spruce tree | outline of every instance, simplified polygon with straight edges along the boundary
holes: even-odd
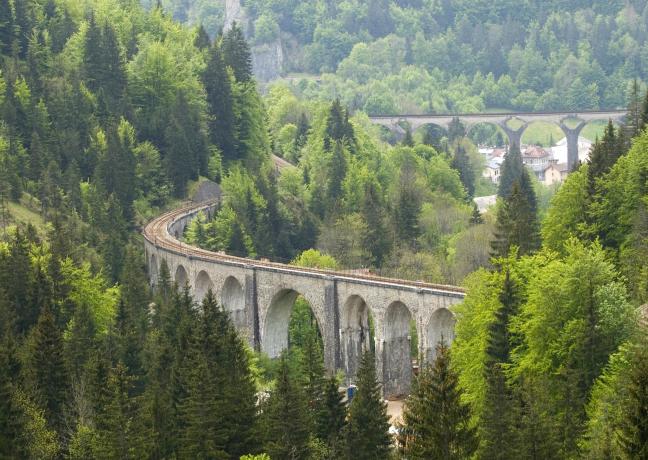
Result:
[[[325,382],[322,397],[322,401],[318,408],[315,418],[316,422],[315,429],[316,436],[326,444],[330,450],[331,454],[337,456],[341,455],[343,444],[341,440],[346,422],[347,410],[343,393],[339,391],[339,386],[336,378],[332,377]]]
[[[382,397],[382,391],[376,376],[375,358],[371,351],[364,351],[357,374],[357,390],[349,407],[347,423],[344,433],[344,447],[343,458],[351,460],[374,460],[387,459],[390,454],[391,438],[389,434],[390,423],[386,405]]]
[[[451,121],[448,126],[448,139],[449,143],[453,143],[455,140],[460,139],[466,136],[466,130],[463,124],[458,117],[454,117]]]
[[[14,18],[10,0],[0,0],[0,53],[7,56],[11,54],[14,30]]]
[[[412,134],[411,127],[407,126],[403,140],[401,141],[401,145],[408,147],[414,147],[414,140]]]
[[[98,418],[99,446],[99,457],[109,459],[133,459],[142,458],[146,451],[141,428],[139,424],[138,403],[131,393],[133,388],[132,377],[123,363],[118,362],[116,366],[110,370],[105,391],[106,404],[102,416]]]
[[[355,146],[355,136],[353,128],[349,121],[347,110],[343,108],[338,98],[332,103],[327,116],[324,138],[324,147],[328,152],[336,142],[343,142],[345,145],[353,150]]]
[[[629,367],[629,373],[627,387],[627,397],[623,403],[623,412],[625,416],[618,431],[618,442],[623,451],[629,459],[648,459],[648,347],[648,331],[645,326],[641,326],[640,333],[642,337],[638,344],[634,346]]]
[[[506,269],[502,290],[499,296],[500,306],[495,313],[495,317],[489,328],[484,377],[486,384],[486,394],[483,412],[480,419],[480,458],[493,459],[508,459],[517,457],[516,432],[516,423],[517,417],[514,392],[507,381],[505,373],[510,361],[511,350],[515,344],[510,334],[510,324],[513,317],[517,312],[519,301],[516,287],[508,269]]]
[[[633,138],[643,131],[642,106],[639,83],[636,77],[633,81],[629,97],[629,101],[627,110],[627,114],[625,118],[624,129],[625,133],[629,138]]]
[[[217,146],[223,154],[224,158],[230,160],[236,159],[238,150],[236,126],[234,111],[234,99],[232,93],[231,81],[224,62],[220,43],[216,42],[211,48],[202,80],[205,87],[207,98],[207,104],[209,115],[209,130],[211,142]]]
[[[535,196],[530,184],[527,171],[523,170],[521,178],[514,182],[509,196],[500,201],[497,213],[496,231],[491,246],[494,256],[506,257],[513,246],[519,247],[519,255],[529,254],[540,248],[540,241],[539,226],[536,209]]]
[[[398,199],[395,211],[396,234],[401,242],[410,247],[416,247],[416,240],[420,234],[419,221],[419,217],[422,205],[419,191],[416,185],[416,166],[413,157],[407,157],[401,167],[399,180]]]
[[[222,45],[223,57],[225,65],[231,68],[237,82],[242,83],[249,82],[252,78],[252,59],[249,47],[241,29],[235,21],[230,29],[225,33],[222,40]]]
[[[498,193],[498,197],[507,198],[511,193],[514,182],[519,180],[525,170],[522,160],[521,153],[519,147],[515,142],[509,148],[501,167],[501,172]]]
[[[45,306],[40,314],[38,322],[32,332],[27,369],[26,373],[37,400],[44,409],[47,420],[53,427],[61,428],[63,420],[63,409],[68,399],[68,386],[69,382],[63,355],[63,339],[55,322],[55,318],[49,306]]]
[[[484,221],[480,211],[476,203],[474,201],[473,204],[473,208],[469,223],[470,222],[471,225],[478,225],[484,223]]]
[[[347,173],[347,161],[344,146],[342,142],[338,141],[333,145],[330,157],[327,190],[327,198],[329,206],[329,209],[336,209],[336,205],[339,199],[341,199],[343,191],[342,186]]]
[[[418,377],[412,393],[408,399],[403,413],[404,431],[407,438],[405,449],[407,458],[415,459],[446,460],[470,458],[477,448],[477,439],[475,431],[470,425],[470,407],[461,401],[462,392],[458,384],[458,375],[451,369],[449,349],[442,342],[437,345],[435,362],[424,368]]]
[[[194,46],[200,50],[207,49],[211,48],[211,42],[210,38],[202,24],[200,24],[197,30],[195,39],[194,40]]]
[[[454,155],[451,164],[452,167],[459,172],[459,177],[467,193],[468,198],[473,198],[475,191],[475,176],[470,163],[470,159],[464,147],[460,143],[456,147]]]
[[[270,458],[295,460],[308,459],[310,454],[309,442],[311,431],[311,419],[308,413],[307,401],[302,389],[291,372],[287,357],[285,353],[280,358],[275,386],[264,406],[261,420],[263,432],[263,450],[269,454]]]
[[[377,181],[370,180],[365,186],[364,195],[362,206],[362,214],[367,226],[367,231],[363,238],[363,245],[372,258],[372,263],[374,267],[381,267],[390,249],[390,242],[385,223],[385,217],[381,198],[378,187]]]

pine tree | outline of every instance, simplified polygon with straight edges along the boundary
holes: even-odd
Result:
[[[626,142],[622,130],[615,130],[613,123],[610,119],[605,129],[603,137],[595,142],[591,149],[589,161],[588,174],[588,191],[591,198],[596,194],[596,185],[597,179],[601,177],[609,171],[616,162],[618,158],[624,154],[627,150]]]
[[[0,53],[4,55],[10,55],[13,41],[14,23],[13,13],[10,0],[0,0]]]
[[[411,127],[407,126],[403,140],[401,141],[401,145],[408,147],[414,147],[414,140],[412,134]]]
[[[383,401],[381,388],[377,380],[374,354],[370,351],[364,351],[357,374],[357,390],[349,407],[348,419],[344,434],[344,449],[343,458],[359,460],[377,460],[389,458],[390,453],[391,439],[389,433],[390,425],[386,405]]]
[[[618,435],[618,442],[628,459],[648,459],[648,347],[648,332],[643,325],[640,332],[642,339],[639,344],[634,347],[629,368],[628,388],[627,389],[628,395],[623,404],[623,411],[624,415]]]
[[[109,459],[140,459],[145,453],[145,444],[139,424],[137,400],[132,396],[133,379],[122,362],[118,362],[116,366],[110,370],[106,389],[106,404],[103,416],[99,418],[98,428],[99,436],[99,457]]]
[[[226,68],[220,44],[216,42],[210,49],[206,67],[202,79],[206,89],[208,111],[210,116],[209,121],[209,129],[211,142],[217,146],[223,154],[224,158],[229,160],[236,159],[238,150],[237,137],[234,109],[234,99],[232,93],[231,81]]]
[[[330,159],[328,179],[327,190],[327,198],[329,205],[329,209],[335,210],[337,202],[342,196],[343,190],[342,185],[347,173],[347,161],[343,144],[338,140],[333,146]]]
[[[625,133],[629,138],[633,138],[640,134],[643,129],[642,110],[642,106],[639,83],[636,77],[633,81],[630,93],[627,114],[625,118],[624,129]]]
[[[51,425],[58,428],[62,428],[63,408],[68,398],[67,391],[69,383],[63,356],[63,340],[55,322],[54,317],[49,307],[45,306],[39,317],[38,322],[32,332],[32,340],[30,345],[27,374],[33,387],[37,400],[45,410],[45,416]]]
[[[325,384],[323,391],[322,400],[315,417],[315,433],[318,438],[325,442],[333,455],[341,455],[341,450],[343,446],[341,439],[346,422],[347,410],[343,393],[339,391],[339,387],[336,377],[331,377]]]
[[[111,113],[119,113],[118,103],[123,97],[127,82],[125,67],[125,60],[121,53],[121,48],[114,30],[110,24],[98,24],[93,15],[90,19],[88,29],[85,36],[83,61],[85,77],[89,89],[96,94],[102,93]]]
[[[194,40],[194,46],[200,50],[207,49],[211,48],[211,41],[209,36],[204,28],[204,27],[201,23],[197,30],[195,39]]]
[[[265,404],[262,414],[263,441],[263,450],[269,454],[270,458],[299,460],[309,458],[310,451],[309,442],[311,427],[306,398],[300,386],[291,372],[287,357],[284,352],[280,359],[275,387]]]
[[[456,147],[454,155],[451,164],[452,167],[459,172],[459,177],[467,193],[469,199],[474,196],[475,188],[475,176],[470,163],[470,159],[464,147],[460,143]]]
[[[348,119],[348,112],[342,106],[338,98],[332,103],[327,116],[324,138],[324,149],[328,151],[334,146],[336,142],[342,142],[353,151],[355,144],[355,136],[353,128]]]
[[[486,394],[483,412],[480,419],[480,458],[495,459],[517,458],[516,431],[516,416],[515,397],[506,377],[505,372],[510,362],[511,349],[516,345],[510,335],[510,321],[517,312],[519,301],[516,287],[508,269],[506,269],[502,290],[499,296],[500,306],[495,313],[495,320],[490,324],[489,330],[484,377],[486,384]]]
[[[640,118],[641,116],[641,124],[644,128],[648,123],[648,90],[647,90],[642,104],[641,113]]]
[[[298,121],[296,133],[294,142],[296,151],[296,155],[299,155],[299,151],[306,143],[308,139],[308,135],[310,127],[306,114],[302,113]]]
[[[416,240],[420,234],[419,221],[419,217],[422,205],[419,191],[416,185],[416,179],[415,164],[413,158],[409,157],[402,163],[399,180],[399,190],[397,206],[395,210],[395,222],[397,223],[396,232],[400,241],[411,247],[416,247]]]
[[[374,267],[381,267],[384,259],[388,254],[390,247],[390,243],[385,225],[385,219],[382,202],[376,181],[369,181],[365,186],[362,208],[362,214],[367,226],[367,232],[363,239],[363,245],[372,258],[372,263]]]
[[[520,150],[517,144],[513,143],[509,148],[501,167],[500,181],[498,191],[498,197],[507,198],[511,193],[514,181],[519,181],[525,168],[523,164]]]
[[[473,210],[469,221],[471,225],[478,225],[484,223],[483,217],[482,216],[476,203],[474,201],[473,203]]]
[[[474,429],[470,427],[470,407],[461,401],[462,392],[458,385],[458,375],[451,369],[449,349],[441,342],[436,348],[436,358],[433,364],[423,369],[418,377],[413,391],[407,401],[403,415],[406,442],[405,449],[407,457],[413,459],[441,459],[446,460],[470,458],[477,447],[477,438]]]
[[[466,130],[463,124],[458,117],[454,117],[451,121],[448,126],[448,142],[452,144],[455,140],[460,139],[466,136]]]
[[[237,82],[242,83],[249,82],[252,78],[252,59],[248,44],[243,35],[241,28],[234,22],[230,30],[225,33],[222,40],[222,47],[224,64],[232,69],[235,78]]]
[[[495,238],[491,243],[494,256],[506,257],[513,246],[519,247],[519,255],[529,254],[537,250],[540,246],[539,226],[536,209],[535,196],[530,184],[527,171],[523,170],[521,178],[514,182],[509,196],[501,201],[497,211]]]

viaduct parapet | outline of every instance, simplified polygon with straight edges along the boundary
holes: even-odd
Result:
[[[568,163],[570,170],[578,163],[578,138],[583,128],[591,121],[610,120],[619,124],[624,124],[627,111],[623,110],[606,111],[557,112],[515,113],[452,114],[374,116],[370,118],[372,122],[386,127],[391,130],[401,130],[403,122],[409,124],[411,129],[415,130],[425,125],[431,124],[447,129],[454,118],[458,118],[466,128],[468,132],[475,126],[482,123],[492,124],[500,127],[508,137],[510,145],[514,143],[520,146],[522,135],[528,125],[534,122],[544,122],[556,124],[564,132],[567,141]],[[513,120],[517,120],[517,127],[512,127],[508,124]]]
[[[439,340],[452,341],[454,334],[454,317],[449,307],[463,300],[464,291],[457,287],[369,276],[346,272],[303,268],[282,264],[236,257],[191,246],[179,240],[186,226],[199,212],[211,214],[217,205],[213,202],[189,205],[162,215],[149,223],[144,230],[146,260],[151,284],[157,284],[161,260],[165,260],[172,277],[180,286],[188,285],[199,303],[210,288],[230,315],[237,328],[254,348],[276,358],[288,344],[288,322],[293,305],[299,294],[308,300],[323,338],[325,367],[330,374],[343,369],[348,383],[353,383],[362,350],[372,347],[375,351],[377,369],[386,397],[408,394],[412,377],[410,323],[415,322],[418,339],[419,355],[431,360]],[[370,316],[373,323],[373,344],[370,343]]]

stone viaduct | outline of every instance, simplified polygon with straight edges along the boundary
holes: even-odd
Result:
[[[436,345],[442,338],[449,342],[453,339],[454,317],[449,308],[463,299],[464,291],[456,287],[376,277],[345,272],[303,268],[282,264],[236,257],[193,247],[179,240],[190,220],[200,212],[210,214],[215,210],[216,202],[189,205],[165,214],[150,222],[144,229],[145,251],[150,280],[153,285],[157,282],[161,261],[165,260],[173,279],[180,285],[188,284],[196,300],[200,302],[210,288],[230,314],[237,328],[255,349],[276,358],[288,344],[288,323],[293,304],[300,294],[308,301],[317,321],[324,345],[324,362],[328,373],[344,370],[347,383],[353,383],[361,351],[370,347],[370,316],[373,323],[373,333],[378,376],[387,397],[408,394],[412,375],[410,352],[410,321],[415,320],[418,339],[419,355],[431,360]]]
[[[568,164],[571,171],[578,160],[578,138],[583,127],[589,122],[599,120],[611,120],[619,124],[623,124],[627,111],[623,110],[606,111],[558,112],[528,113],[502,113],[426,115],[409,115],[377,116],[369,117],[373,122],[393,130],[398,130],[403,122],[408,123],[411,129],[415,130],[424,125],[431,124],[447,129],[453,119],[458,118],[463,124],[468,132],[476,125],[482,123],[492,124],[500,127],[508,137],[510,145],[516,143],[519,147],[523,133],[530,123],[537,122],[544,122],[553,123],[559,126],[566,136],[568,152]],[[522,123],[516,129],[508,124],[513,120],[517,120]]]

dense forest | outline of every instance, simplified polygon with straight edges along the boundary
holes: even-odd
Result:
[[[361,109],[371,114],[416,113],[454,113],[479,112],[485,109],[536,111],[545,110],[576,110],[623,107],[629,82],[635,78],[645,81],[648,77],[648,5],[644,0],[626,1],[458,0],[352,0],[340,2],[321,0],[243,0],[244,15],[239,18],[259,53],[279,47],[286,56],[281,67],[306,97],[330,99],[338,97],[353,110]],[[210,34],[215,34],[224,23],[225,1],[162,0],[162,4],[179,20],[195,24],[204,24]],[[148,0],[144,4],[156,4]]]
[[[263,28],[289,34],[304,47],[294,69],[315,72],[337,70],[337,76],[324,76],[321,88],[274,84],[261,96],[252,72],[252,52],[241,27],[219,31],[219,19],[202,27],[185,4],[158,3],[145,10],[136,0],[0,0],[0,458],[154,458],[282,459],[645,458],[648,447],[648,338],[639,308],[648,299],[648,106],[630,79],[642,76],[643,5],[591,4],[576,12],[573,4],[506,5],[502,2],[368,2],[245,3],[255,26],[246,33],[254,46],[263,41]],[[221,184],[222,202],[214,216],[195,219],[182,237],[193,244],[234,254],[324,268],[365,269],[388,276],[466,286],[466,300],[456,308],[456,340],[438,344],[435,361],[423,366],[405,406],[402,423],[391,432],[371,349],[366,351],[355,379],[358,389],[350,405],[339,391],[339,376],[325,374],[317,325],[304,298],[296,301],[289,329],[291,347],[277,361],[251,350],[211,293],[198,306],[187,286],[175,286],[164,262],[154,292],[149,287],[139,230],[148,219],[183,202],[205,179]],[[459,122],[443,133],[389,140],[366,116],[361,88],[342,73],[365,52],[367,87],[388,82],[387,65],[372,48],[393,49],[403,46],[403,61],[393,61],[392,82],[410,82],[410,88],[384,90],[400,104],[419,91],[442,102],[435,110],[461,110],[446,92],[458,81],[457,97],[475,97],[475,111],[491,105],[473,87],[475,80],[511,83],[518,93],[502,92],[502,107],[516,107],[519,94],[565,103],[567,89],[556,82],[579,81],[596,94],[596,106],[630,107],[624,128],[608,125],[589,157],[557,190],[541,186],[522,164],[519,145],[509,145],[498,189],[481,178],[483,160]],[[482,216],[471,198],[497,192],[498,204]],[[582,77],[558,74],[566,60],[587,64]],[[203,17],[222,16],[219,7],[198,1],[192,8],[214,8]],[[278,170],[272,161],[273,153],[292,163]],[[490,46],[471,26],[495,35]],[[401,69],[427,78],[397,76]],[[329,94],[325,82],[344,85]],[[443,60],[436,52],[462,52]],[[346,41],[339,50],[325,39]],[[488,52],[501,53],[497,66]]]

